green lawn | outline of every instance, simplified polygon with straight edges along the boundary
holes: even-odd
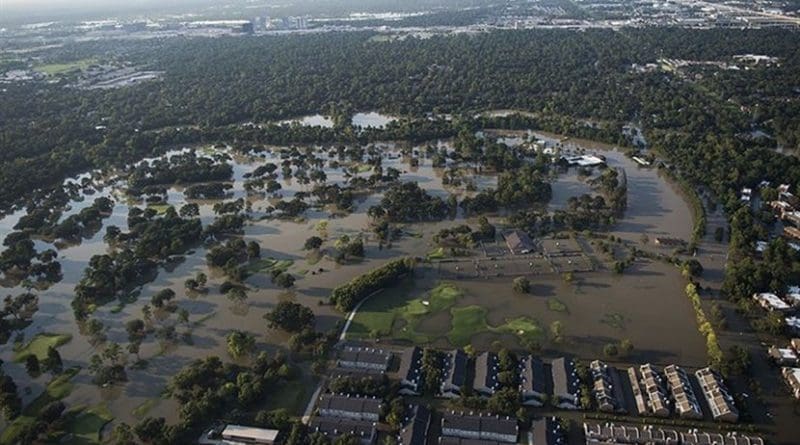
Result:
[[[567,305],[562,301],[554,297],[552,297],[547,299],[547,306],[550,311],[568,313],[568,309]]]
[[[100,432],[104,426],[114,419],[107,407],[101,404],[85,408],[80,407],[70,410],[71,418],[66,427],[66,431],[73,435],[71,444],[87,445],[100,443]]]
[[[458,347],[464,346],[470,343],[472,336],[478,333],[489,331],[489,327],[486,321],[486,309],[479,306],[468,306],[466,307],[450,309],[453,317],[451,329],[448,334],[448,338],[451,344]]]
[[[524,341],[539,341],[543,335],[543,331],[537,321],[524,317],[508,320],[503,324],[496,326],[489,325],[486,320],[487,309],[479,306],[468,306],[461,308],[453,308],[451,312],[453,316],[452,328],[447,337],[453,346],[462,347],[468,345],[474,335],[486,332],[492,332],[500,334],[512,334]]]
[[[290,414],[299,416],[303,414],[308,402],[316,388],[318,383],[316,379],[310,378],[303,378],[280,383],[280,386],[269,392],[262,409],[272,410],[279,409],[286,409]]]
[[[364,303],[354,319],[347,336],[358,338],[392,335],[394,326],[398,322],[403,322],[403,328],[394,335],[411,341],[424,343],[430,341],[430,336],[417,331],[417,327],[422,317],[446,310],[453,306],[463,294],[455,285],[448,283],[441,283],[422,297],[406,300],[397,297],[397,289],[388,290],[374,296]],[[408,290],[404,287],[401,292]]]
[[[14,361],[23,361],[27,356],[32,354],[37,356],[41,360],[45,359],[47,355],[47,351],[50,346],[57,347],[67,343],[71,340],[72,336],[68,334],[39,333],[26,344],[14,348]]]
[[[82,71],[86,69],[97,62],[95,59],[83,59],[67,63],[58,63],[46,64],[34,66],[34,70],[51,76],[69,73],[75,71]]]
[[[444,247],[437,247],[437,248],[428,253],[426,257],[429,260],[438,260],[443,259],[447,256],[446,255]]]
[[[273,270],[279,270],[283,272],[287,271],[294,263],[294,260],[277,260],[273,258],[265,258],[252,262],[247,268],[249,273],[269,273]]]
[[[132,410],[132,415],[138,419],[144,418],[147,414],[160,400],[154,399],[149,399],[139,405]]]
[[[16,443],[18,435],[29,425],[34,423],[39,414],[40,410],[49,403],[65,398],[72,392],[73,388],[71,380],[79,371],[79,368],[69,368],[62,374],[51,381],[40,395],[24,408],[22,415],[9,424],[5,430],[0,435],[0,444],[11,444]]]

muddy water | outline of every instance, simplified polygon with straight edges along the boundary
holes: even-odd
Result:
[[[286,345],[287,334],[268,329],[262,316],[280,300],[293,300],[311,307],[317,315],[317,328],[326,331],[342,319],[342,314],[323,304],[332,288],[381,264],[385,260],[403,255],[423,256],[432,249],[430,238],[440,229],[464,222],[460,212],[455,221],[407,225],[408,236],[381,250],[369,233],[366,210],[382,198],[379,192],[358,199],[354,213],[339,218],[323,210],[310,209],[301,222],[268,219],[250,222],[245,228],[244,239],[257,241],[262,246],[262,256],[295,261],[290,271],[298,280],[290,291],[275,288],[263,273],[248,278],[248,299],[244,302],[231,302],[217,290],[225,277],[206,266],[205,249],[198,248],[168,270],[162,268],[154,281],[143,286],[139,299],[120,308],[113,303],[98,309],[95,317],[106,324],[108,340],[126,344],[125,322],[142,317],[142,308],[154,293],[167,287],[176,291],[178,308],[189,311],[190,325],[179,324],[176,315],[155,313],[155,328],[175,324],[180,338],[165,343],[150,335],[138,354],[149,363],[145,369],[128,371],[130,383],[105,389],[96,387],[84,370],[75,379],[76,388],[66,403],[90,405],[104,402],[119,420],[137,422],[131,410],[149,400],[157,400],[148,414],[176,420],[175,402],[159,398],[170,377],[194,359],[215,355],[228,359],[224,337],[233,329],[243,329],[256,335],[259,348],[272,352]],[[604,327],[582,311],[569,314],[571,346],[588,355],[597,349],[588,339],[631,337],[642,354],[657,347],[651,332],[664,332],[665,326],[647,330],[664,319],[654,320],[632,308],[641,302],[639,293],[663,298],[638,307],[660,308],[655,314],[673,314],[666,319],[692,334],[691,316],[658,304],[678,304],[673,291],[653,292],[681,280],[658,278],[667,272],[642,270],[622,277],[620,284],[598,275],[580,286],[580,290],[555,282],[541,284],[541,288],[558,295],[569,307],[585,306],[593,317],[606,311],[620,311],[632,319],[623,334]],[[91,257],[108,251],[102,237],[110,224],[127,231],[128,204],[119,187],[108,186],[71,204],[64,217],[90,205],[98,195],[116,198],[113,213],[94,236],[78,245],[59,249],[64,279],[39,295],[40,307],[32,325],[23,332],[28,339],[40,332],[72,333],[73,340],[59,349],[66,366],[79,365],[85,370],[95,349],[79,332],[70,307],[74,289]],[[640,170],[619,152],[605,151],[610,165],[625,167],[629,180],[629,210],[615,230],[624,237],[637,240],[641,230],[687,237],[691,227],[688,208],[654,170]],[[489,312],[489,323],[499,324],[504,317],[527,315],[541,322],[544,328],[558,315],[547,312],[545,295],[523,300],[511,295],[507,283],[477,282],[468,284],[468,304],[485,304],[485,295],[503,296]],[[378,144],[384,151],[383,168],[394,167],[401,171],[403,181],[415,181],[430,194],[446,198],[452,193],[462,196],[472,193],[441,185],[442,170],[432,168],[430,160],[422,159],[420,166],[410,167],[409,158],[402,156],[398,144]],[[304,240],[313,235],[326,236],[330,246],[340,235],[365,234],[366,260],[341,266],[326,258],[312,265],[302,247]],[[243,187],[245,174],[264,162],[281,162],[278,151],[250,156],[234,156],[233,198],[245,197],[253,204],[254,216],[261,216],[269,203],[263,198],[248,196]],[[0,358],[6,361],[5,368],[22,387],[31,387],[27,402],[39,393],[46,378],[31,381],[20,364],[12,363],[12,344],[0,346]],[[588,188],[573,172],[560,176],[554,183],[553,207],[563,206],[568,198],[587,192]],[[699,356],[691,339],[676,335],[674,344],[663,348],[690,365]],[[202,271],[209,276],[209,294],[191,295],[184,290],[182,282]],[[294,180],[279,179],[283,187],[278,193],[286,200],[301,191],[311,192],[313,184],[303,185]],[[480,190],[496,186],[495,175],[468,175]],[[178,207],[187,202],[179,186],[168,190],[168,204]],[[23,214],[19,212],[0,220],[0,236],[4,237]],[[205,225],[213,220],[213,201],[199,201],[201,218]],[[514,336],[483,334],[476,337],[477,346],[486,346],[499,339],[513,340]],[[342,168],[333,169],[325,165],[328,183],[345,184]],[[322,220],[329,222],[326,233],[318,233],[317,226]],[[588,143],[586,149],[601,150],[609,149]],[[20,293],[20,288],[3,290],[8,294]],[[36,242],[39,249],[51,247],[48,243]],[[685,352],[677,343],[685,340]]]

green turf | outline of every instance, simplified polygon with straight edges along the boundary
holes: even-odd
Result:
[[[438,247],[427,254],[426,258],[429,260],[437,260],[444,259],[446,256],[445,249],[442,247]]]
[[[273,410],[280,409],[286,409],[290,414],[299,416],[303,414],[308,402],[316,388],[317,384],[316,379],[310,378],[303,378],[286,382],[282,382],[280,386],[271,391],[265,401],[265,405],[261,409]]]
[[[538,341],[542,339],[544,332],[538,322],[527,317],[520,317],[515,319],[509,320],[504,324],[495,328],[490,329],[495,332],[512,334],[524,341]]]
[[[38,65],[33,68],[34,70],[51,76],[56,75],[65,74],[76,71],[81,71],[85,70],[90,66],[96,63],[96,59],[84,59],[66,63],[57,63]]]
[[[159,400],[155,399],[149,399],[144,402],[136,407],[132,411],[132,415],[138,419],[144,418],[151,409],[157,404]]]
[[[86,445],[100,443],[100,433],[104,426],[114,419],[107,407],[103,405],[96,405],[91,407],[85,408],[80,407],[70,410],[71,418],[66,427],[67,432],[72,435],[71,444]]]
[[[73,390],[71,379],[79,372],[79,368],[69,368],[51,381],[40,395],[24,408],[23,414],[7,425],[6,429],[0,435],[0,445],[16,443],[17,436],[29,425],[33,423],[38,416],[41,409],[48,404],[55,401],[60,400],[68,396]]]
[[[448,339],[453,346],[462,347],[470,343],[472,336],[478,333],[485,332],[489,330],[486,320],[486,309],[479,306],[466,306],[468,307],[456,308],[451,309],[452,318],[452,324],[450,332],[448,334]]]
[[[250,263],[247,270],[251,273],[269,273],[274,270],[278,270],[282,272],[286,271],[294,264],[294,260],[277,260],[273,258],[264,258]]]
[[[568,313],[568,309],[567,305],[562,301],[554,297],[552,297],[547,299],[547,306],[550,311]]]
[[[626,321],[624,315],[617,313],[606,313],[600,321],[605,324],[613,328],[620,330],[624,330]]]
[[[429,292],[425,296],[409,300],[397,298],[397,292],[391,290],[382,292],[372,297],[363,304],[353,321],[347,335],[354,338],[359,338],[392,335],[394,326],[399,322],[403,323],[401,329],[396,329],[395,336],[415,342],[426,342],[430,341],[429,335],[417,331],[417,326],[423,317],[443,311],[453,306],[463,293],[454,285],[449,283],[441,283]]]
[[[152,209],[156,211],[158,215],[162,215],[166,214],[167,210],[172,207],[171,205],[167,204],[150,204],[147,207],[148,209]]]
[[[35,337],[26,344],[15,348],[14,349],[14,361],[22,361],[29,355],[36,355],[40,360],[44,360],[47,356],[47,351],[50,346],[57,347],[67,343],[71,340],[72,336],[68,334],[39,333]]]

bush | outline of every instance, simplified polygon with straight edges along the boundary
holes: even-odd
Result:
[[[514,291],[520,293],[529,293],[531,290],[531,283],[527,278],[523,277],[518,277],[513,280],[512,286]]]

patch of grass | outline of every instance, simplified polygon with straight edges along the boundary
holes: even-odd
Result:
[[[617,313],[606,313],[600,321],[600,322],[608,325],[613,328],[620,330],[624,330],[626,321],[624,315]]]
[[[255,273],[269,273],[274,270],[278,270],[282,272],[286,271],[294,264],[294,260],[277,260],[273,258],[264,258],[251,262],[247,267],[248,272],[252,274]]]
[[[348,335],[357,338],[391,335],[395,324],[399,319],[405,322],[402,331],[398,336],[412,341],[425,343],[430,340],[426,334],[417,332],[416,327],[424,316],[446,310],[454,305],[463,294],[461,290],[451,283],[441,283],[431,290],[425,296],[409,300],[398,299],[395,292],[385,291],[374,296],[362,305],[351,326]]]
[[[151,409],[158,403],[158,399],[149,399],[144,402],[136,407],[132,411],[132,415],[138,419],[144,418]]]
[[[550,311],[566,313],[570,312],[569,311],[567,305],[562,301],[554,297],[552,297],[547,299],[547,306]]]
[[[537,321],[526,317],[520,317],[518,318],[506,321],[506,323],[490,330],[495,332],[508,333],[515,335],[525,342],[536,341],[540,340],[545,333]]]
[[[67,424],[66,431],[73,435],[72,444],[100,444],[100,431],[110,422],[115,419],[105,405],[100,404],[86,408],[80,407],[70,410],[69,414],[71,418]]]
[[[48,347],[52,346],[56,348],[67,343],[72,339],[72,335],[66,334],[39,333],[35,337],[26,344],[14,348],[14,361],[22,361],[29,355],[36,355],[39,360],[46,359]]]
[[[448,338],[451,344],[458,347],[464,346],[470,343],[471,337],[477,333],[488,331],[489,327],[486,321],[486,310],[482,307],[473,305],[460,308],[455,308],[451,309],[452,318],[452,324],[450,332],[448,334]]]
[[[76,71],[84,71],[91,65],[96,63],[96,59],[83,59],[67,63],[56,63],[39,65],[34,67],[34,70],[51,76],[65,74]]]
[[[166,214],[167,210],[172,207],[171,205],[167,204],[151,204],[147,206],[148,209],[152,209],[156,211],[158,215],[162,215]]]
[[[73,390],[71,379],[79,372],[80,368],[70,368],[49,382],[42,393],[28,405],[24,409],[22,415],[7,425],[0,435],[0,444],[14,444],[18,442],[18,436],[30,425],[34,423],[40,412],[43,407],[52,402],[66,398]]]
[[[438,247],[427,254],[426,258],[429,260],[437,260],[444,259],[446,256],[445,249],[442,247]]]
[[[271,410],[280,409],[286,409],[290,415],[302,415],[311,396],[315,390],[317,385],[316,379],[307,379],[303,378],[284,382],[278,387],[274,389],[266,399],[265,405],[263,409]]]

